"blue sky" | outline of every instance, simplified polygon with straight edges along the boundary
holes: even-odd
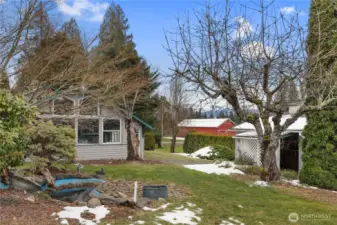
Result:
[[[134,37],[134,41],[139,54],[146,58],[150,64],[160,69],[160,71],[166,72],[171,65],[171,61],[166,51],[162,46],[166,44],[163,29],[171,31],[176,27],[176,21],[177,17],[182,16],[187,12],[199,7],[205,2],[201,0],[119,0],[114,2],[119,4],[123,9],[129,21],[130,27],[130,31]],[[112,2],[101,0],[60,0],[58,11],[62,14],[62,20],[66,20],[72,17],[76,18],[81,28],[88,37],[97,33],[106,7]],[[287,12],[291,13],[295,11],[299,11],[303,21],[306,24],[308,17],[308,13],[310,2],[309,0],[275,0],[275,6],[278,10],[282,8]],[[238,2],[250,6],[261,0],[241,0]],[[241,16],[239,12],[237,16]]]

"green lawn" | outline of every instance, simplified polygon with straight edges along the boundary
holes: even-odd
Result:
[[[163,144],[161,149],[156,149],[156,151],[169,152],[170,152],[170,144]],[[177,143],[175,147],[175,153],[183,153],[183,145],[178,143]]]
[[[294,211],[300,215],[308,214],[321,215],[330,215],[330,220],[300,220],[296,224],[337,224],[337,205],[330,205],[326,203],[316,202],[311,201],[281,193],[275,189],[266,187],[250,187],[245,183],[234,179],[229,176],[210,175],[195,171],[190,170],[177,165],[157,164],[152,165],[148,164],[122,164],[124,165],[104,166],[108,179],[117,179],[140,180],[157,183],[175,183],[189,189],[192,195],[185,200],[195,203],[199,207],[203,209],[200,225],[209,225],[220,224],[221,220],[233,217],[248,225],[253,224],[260,224],[261,221],[264,225],[275,224],[295,224],[288,222],[288,214]],[[161,214],[161,212],[148,212],[141,211],[133,218],[136,220],[144,220],[148,224],[154,224],[155,216]],[[84,171],[91,173],[99,168],[90,166],[85,166]],[[130,221],[107,221],[116,224],[130,224]],[[178,206],[182,202],[173,202],[172,208]],[[236,207],[241,204],[244,208]],[[161,224],[168,224],[160,221]]]

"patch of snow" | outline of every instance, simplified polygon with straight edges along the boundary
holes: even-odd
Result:
[[[176,209],[171,212],[166,212],[162,215],[164,216],[158,216],[157,218],[161,220],[163,220],[172,224],[180,224],[193,225],[197,225],[201,220],[201,218],[197,216],[197,213],[185,208],[186,209],[178,210]],[[197,221],[199,222],[194,222]]]
[[[269,187],[269,186],[268,182],[260,180],[256,181],[254,183],[255,186]]]
[[[197,212],[199,214],[201,214],[203,210],[204,209],[198,208],[194,211]]]
[[[187,157],[190,157],[191,155],[187,153],[173,153],[173,154]]]
[[[132,219],[133,217],[132,216],[128,216],[128,219]]]
[[[64,207],[64,210],[58,213],[57,214],[59,218],[64,219],[68,218],[71,219],[75,219],[79,220],[79,223],[85,225],[95,225],[99,224],[100,220],[104,218],[110,211],[104,206],[99,206],[95,208],[90,208],[86,206],[78,207],[66,206],[68,207]],[[91,213],[95,215],[95,218],[92,220],[85,219],[81,217],[81,213],[84,213],[82,212],[87,212]]]
[[[166,203],[166,204],[159,206],[161,207],[155,208],[151,208],[146,206],[144,207],[143,208],[144,211],[152,211],[153,212],[158,211],[158,210],[167,208],[170,203]]]
[[[239,208],[245,208],[241,205],[238,205]]]
[[[196,151],[191,154],[190,153],[190,157],[195,158],[205,157],[209,157],[211,155],[213,148],[211,146],[207,146],[207,147],[202,148]]]
[[[178,207],[175,209],[180,210],[184,208],[184,206],[183,205]]]
[[[195,207],[196,205],[196,204],[188,202],[185,203],[190,207]]]
[[[206,164],[202,164],[184,165],[185,169],[186,168],[202,172],[209,174],[225,175],[236,174],[244,174],[242,171],[235,168],[234,169],[235,165],[233,162],[220,162],[222,163]],[[226,164],[230,165],[232,167],[226,168],[225,168]]]
[[[237,220],[232,217],[229,217],[229,220],[231,221],[225,220],[223,220],[220,225],[244,225],[244,223],[240,222],[242,221]]]
[[[69,225],[68,221],[65,219],[63,219],[60,221],[61,225]]]
[[[135,224],[145,224],[145,221],[139,220],[140,221],[136,221]]]
[[[322,189],[314,186],[310,186],[300,183],[300,181],[298,180],[292,180],[282,179],[282,181],[290,184],[294,186],[300,187],[313,189],[318,190],[322,190],[331,192],[336,193],[337,193],[337,191],[334,191],[326,189]]]
[[[49,216],[56,216],[56,212],[54,212]]]

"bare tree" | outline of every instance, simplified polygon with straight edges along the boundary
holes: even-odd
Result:
[[[188,110],[188,97],[186,89],[185,89],[182,81],[183,81],[181,77],[173,75],[171,79],[170,86],[170,96],[169,100],[170,110],[170,125],[172,138],[171,141],[170,152],[173,153],[175,152],[176,140],[177,135],[179,131],[178,126],[179,122],[181,122],[181,121],[189,116]]]
[[[330,70],[316,70],[319,74],[307,70],[306,39],[306,30],[299,22],[298,14],[285,15],[274,9],[272,2],[267,4],[263,1],[250,7],[240,6],[245,15],[252,13],[261,19],[257,22],[249,22],[247,17],[234,17],[232,11],[234,3],[227,1],[222,5],[213,6],[209,4],[202,10],[194,13],[196,23],[192,24],[189,18],[184,21],[178,20],[178,29],[174,35],[166,35],[167,41],[167,50],[173,60],[175,73],[197,90],[201,90],[210,98],[223,97],[232,107],[241,120],[252,123],[256,130],[260,146],[262,163],[265,171],[262,175],[263,180],[279,180],[280,172],[277,166],[276,151],[279,146],[279,141],[282,133],[303,114],[312,110],[320,110],[336,99],[337,76]],[[288,110],[276,97],[286,82],[293,81],[300,85],[311,79],[315,79],[316,88],[305,91],[302,101],[296,113],[281,122],[281,118]],[[308,98],[317,98],[317,104],[313,105],[305,104]],[[311,63],[316,63],[319,57],[326,57],[319,54],[311,57]],[[336,46],[332,47],[330,54],[336,56]],[[322,44],[318,41],[317,46]]]

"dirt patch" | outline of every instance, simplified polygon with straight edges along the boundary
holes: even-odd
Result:
[[[101,192],[112,196],[117,198],[122,196],[120,195],[126,195],[128,199],[133,197],[134,189],[134,182],[136,181],[120,180],[111,180],[107,181],[98,187],[97,186],[97,190]],[[142,192],[143,186],[148,185],[167,185],[168,187],[168,194],[169,198],[182,199],[190,194],[189,190],[186,189],[173,183],[162,183],[158,184],[140,181],[138,181],[138,197],[142,197]]]
[[[6,190],[0,190],[0,224],[13,225],[60,225],[60,220],[57,216],[52,214],[62,211],[65,206],[74,206],[76,205],[64,202],[51,199],[40,199],[37,194],[34,202],[25,200],[29,194],[24,194],[24,191]],[[110,212],[103,221],[117,220],[124,219],[131,215],[135,215],[136,209],[132,209],[127,207],[117,206],[106,206],[110,211]],[[67,219],[70,225],[79,225],[78,220],[74,219]],[[89,219],[91,219],[92,215],[86,214],[82,217]]]
[[[89,165],[93,166],[100,165],[112,165],[129,164],[165,164],[164,162],[157,160],[138,160],[134,161],[122,160],[88,160],[84,161],[76,161],[84,165]]]
[[[322,189],[316,189],[308,188],[298,187],[285,183],[275,183],[273,186],[279,190],[288,194],[289,194],[305,198],[305,199],[324,202],[331,204],[336,204],[337,207],[337,193],[335,192],[330,191]]]

